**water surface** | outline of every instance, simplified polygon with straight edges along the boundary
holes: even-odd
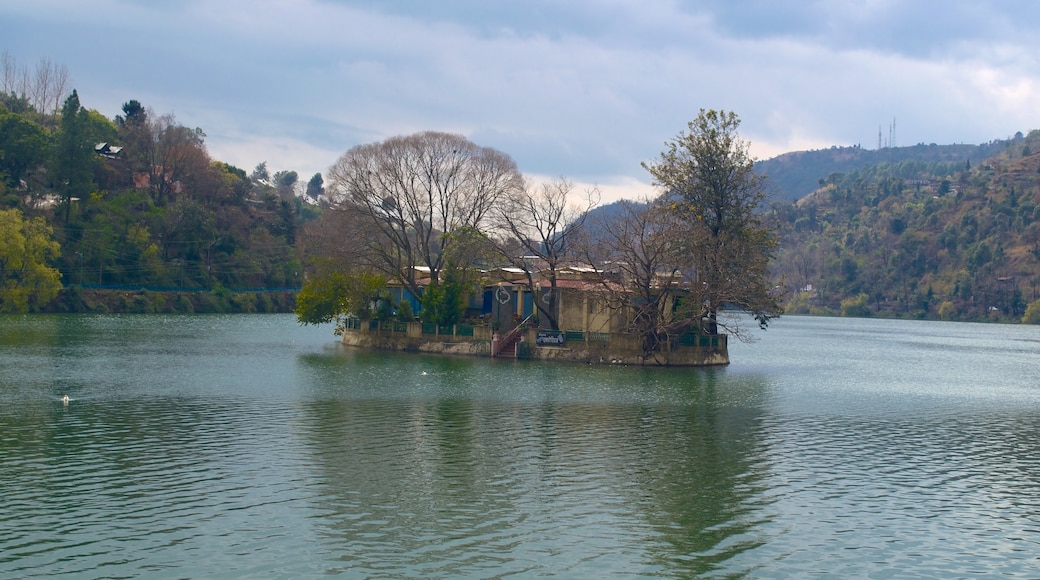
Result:
[[[0,576],[139,577],[520,577],[859,576],[1038,576],[1040,563],[1040,328],[1019,326],[784,317],[752,345],[731,342],[731,366],[715,369],[640,369],[376,353],[342,349],[328,327],[299,327],[290,315],[71,316],[0,317]]]

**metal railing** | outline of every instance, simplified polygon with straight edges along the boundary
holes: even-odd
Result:
[[[492,341],[491,356],[493,358],[499,355],[504,350],[516,344],[525,332],[530,321],[535,318],[535,314],[531,314],[497,341]]]

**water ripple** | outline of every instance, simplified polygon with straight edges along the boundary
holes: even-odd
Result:
[[[780,343],[767,343],[754,364],[704,372],[558,366],[345,352],[316,339],[308,344],[290,318],[46,317],[0,325],[0,515],[0,576],[160,577],[485,577],[558,575],[564,577],[819,576],[914,577],[1035,576],[1040,538],[1040,406],[1030,386],[1037,376],[1033,365],[1005,366],[998,386],[964,374],[976,365],[992,376],[986,361],[959,361],[953,384],[921,370],[927,357],[940,359],[940,366],[970,354],[978,329],[946,339],[928,325],[915,359],[913,337],[904,336],[888,351],[884,326],[873,320],[849,334],[840,323],[804,322],[796,350],[819,350],[847,338],[827,361],[813,363]],[[871,372],[864,360],[843,360],[845,348],[856,357],[868,350],[883,360],[914,360],[915,377],[886,368]],[[1017,358],[1040,344],[1014,337]],[[56,398],[68,390],[74,399],[66,408]]]

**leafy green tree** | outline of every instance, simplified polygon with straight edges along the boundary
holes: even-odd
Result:
[[[280,196],[285,197],[292,197],[294,194],[294,189],[298,181],[298,175],[296,171],[285,170],[277,172],[274,176],[273,179]]]
[[[869,317],[871,313],[869,306],[869,295],[862,293],[855,297],[846,299],[841,301],[841,315],[845,317]]]
[[[1037,300],[1030,303],[1027,307],[1021,321],[1024,324],[1040,324],[1040,300]]]
[[[18,115],[0,110],[0,173],[6,174],[10,185],[16,187],[23,178],[32,170],[42,165],[46,160],[49,153],[47,132],[38,124]]]
[[[346,275],[341,272],[330,272],[325,275],[309,279],[298,294],[295,312],[299,321],[304,324],[323,324],[331,322],[338,316],[351,310],[351,302],[348,296],[349,283]]]
[[[60,253],[60,246],[52,237],[52,231],[41,216],[25,220],[18,209],[0,209],[0,313],[19,313],[38,310],[56,296],[61,287],[59,271],[47,264]]]
[[[60,129],[54,160],[53,183],[60,193],[64,206],[64,220],[66,227],[70,222],[72,200],[85,198],[90,192],[93,186],[93,165],[95,161],[95,155],[89,132],[89,112],[81,106],[77,92],[73,90],[71,95],[67,98],[62,109]]]
[[[445,326],[455,324],[459,322],[465,310],[465,295],[471,288],[465,281],[461,272],[455,269],[446,270],[441,280],[432,283],[426,288],[421,300],[422,309],[420,316],[423,321]]]
[[[267,184],[270,180],[270,176],[266,161],[264,161],[256,165],[249,179],[255,183],[262,183]]]
[[[3,108],[12,113],[29,116],[36,116],[33,108],[27,97],[23,95],[17,94],[10,92],[0,92],[0,108]]]
[[[141,103],[134,98],[122,105],[123,116],[117,116],[116,121],[118,126],[129,126],[131,127],[144,125],[147,121],[147,114]]]
[[[72,283],[161,284],[164,269],[159,248],[147,224],[139,215],[154,210],[147,193],[141,190],[128,189],[109,194],[94,193],[81,203],[82,208],[66,235],[64,261]]]
[[[306,191],[307,196],[313,199],[318,199],[324,192],[324,188],[323,186],[324,182],[320,173],[315,173],[310,179],[307,184]]]
[[[749,312],[764,329],[770,320],[782,314],[781,293],[771,280],[769,265],[778,242],[774,229],[766,224],[759,208],[765,199],[764,178],[755,173],[754,160],[748,153],[749,144],[738,136],[739,118],[731,112],[702,109],[697,118],[688,124],[688,130],[667,143],[667,148],[655,162],[644,163],[655,184],[661,187],[688,233],[675,241],[683,246],[681,254],[689,258],[683,269],[696,278],[697,284],[691,285],[690,299],[703,306],[709,332],[716,332],[719,310],[726,306]],[[729,328],[730,332],[739,335],[739,329]]]
[[[359,269],[349,271],[338,268],[332,260],[320,259],[315,262],[315,272],[304,284],[297,296],[295,312],[299,321],[303,324],[317,325],[332,322],[337,322],[336,334],[341,334],[343,330],[343,319],[350,314],[365,319],[371,318],[371,306],[385,296],[385,278],[369,270]]]
[[[208,199],[216,206],[243,206],[251,188],[251,184],[244,170],[223,162],[216,161],[211,164],[211,174],[213,181],[209,188],[212,194]]]

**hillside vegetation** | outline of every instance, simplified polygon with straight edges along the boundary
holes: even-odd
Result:
[[[980,145],[955,144],[951,145],[922,144],[906,147],[889,147],[873,150],[864,149],[857,146],[790,152],[769,159],[755,162],[756,173],[768,176],[772,198],[778,201],[795,201],[819,188],[821,181],[836,173],[844,174],[881,164],[903,166],[909,175],[921,171],[913,168],[919,164],[933,165],[947,163],[962,167],[966,162],[978,163],[1002,152],[1023,138],[1020,133],[1014,138],[1006,140],[996,140]]]
[[[293,170],[269,174],[264,162],[251,173],[209,157],[202,129],[183,126],[170,115],[159,115],[132,99],[123,105],[123,114],[111,120],[83,106],[74,90],[58,111],[39,111],[25,96],[0,92],[0,208],[14,217],[4,234],[10,238],[23,224],[36,224],[57,242],[48,264],[57,270],[63,290],[51,301],[52,291],[36,292],[21,263],[22,248],[9,248],[11,260],[0,256],[0,311],[41,310],[73,311],[86,310],[155,311],[288,310],[292,305],[281,290],[300,286],[304,273],[295,246],[297,228],[319,211],[303,200],[304,187]],[[269,296],[238,297],[238,304],[227,298],[227,289],[254,293],[271,291]],[[307,186],[312,199],[320,195],[321,177],[317,174]],[[183,293],[164,301],[154,290]],[[123,294],[104,295],[71,288],[116,291]],[[20,297],[16,291],[33,291],[35,299]],[[205,299],[191,293],[210,292]]]
[[[774,272],[790,292],[787,312],[973,320],[1020,321],[1030,302],[1037,301],[1040,277],[1040,131],[999,143],[998,152],[978,163],[969,159],[885,162],[819,177],[817,190],[793,203],[778,202],[772,207],[782,239]]]
[[[321,236],[321,209],[312,202],[325,197],[320,173],[304,184],[294,171],[269,172],[265,161],[249,172],[209,157],[202,128],[189,128],[130,99],[112,120],[80,104],[79,95],[59,84],[28,92],[0,86],[0,311],[51,310],[196,311],[289,309],[293,296],[281,290],[299,287],[314,261]],[[1040,320],[1040,130],[981,145],[920,145],[867,150],[856,146],[790,153],[754,164],[755,172],[767,175],[773,202],[771,214],[781,243],[771,269],[777,286],[787,290],[787,312],[1005,321]],[[593,210],[588,225],[608,222],[641,204],[615,204]],[[338,249],[357,239],[332,236],[327,244]],[[257,290],[270,291],[267,296],[251,295]]]

